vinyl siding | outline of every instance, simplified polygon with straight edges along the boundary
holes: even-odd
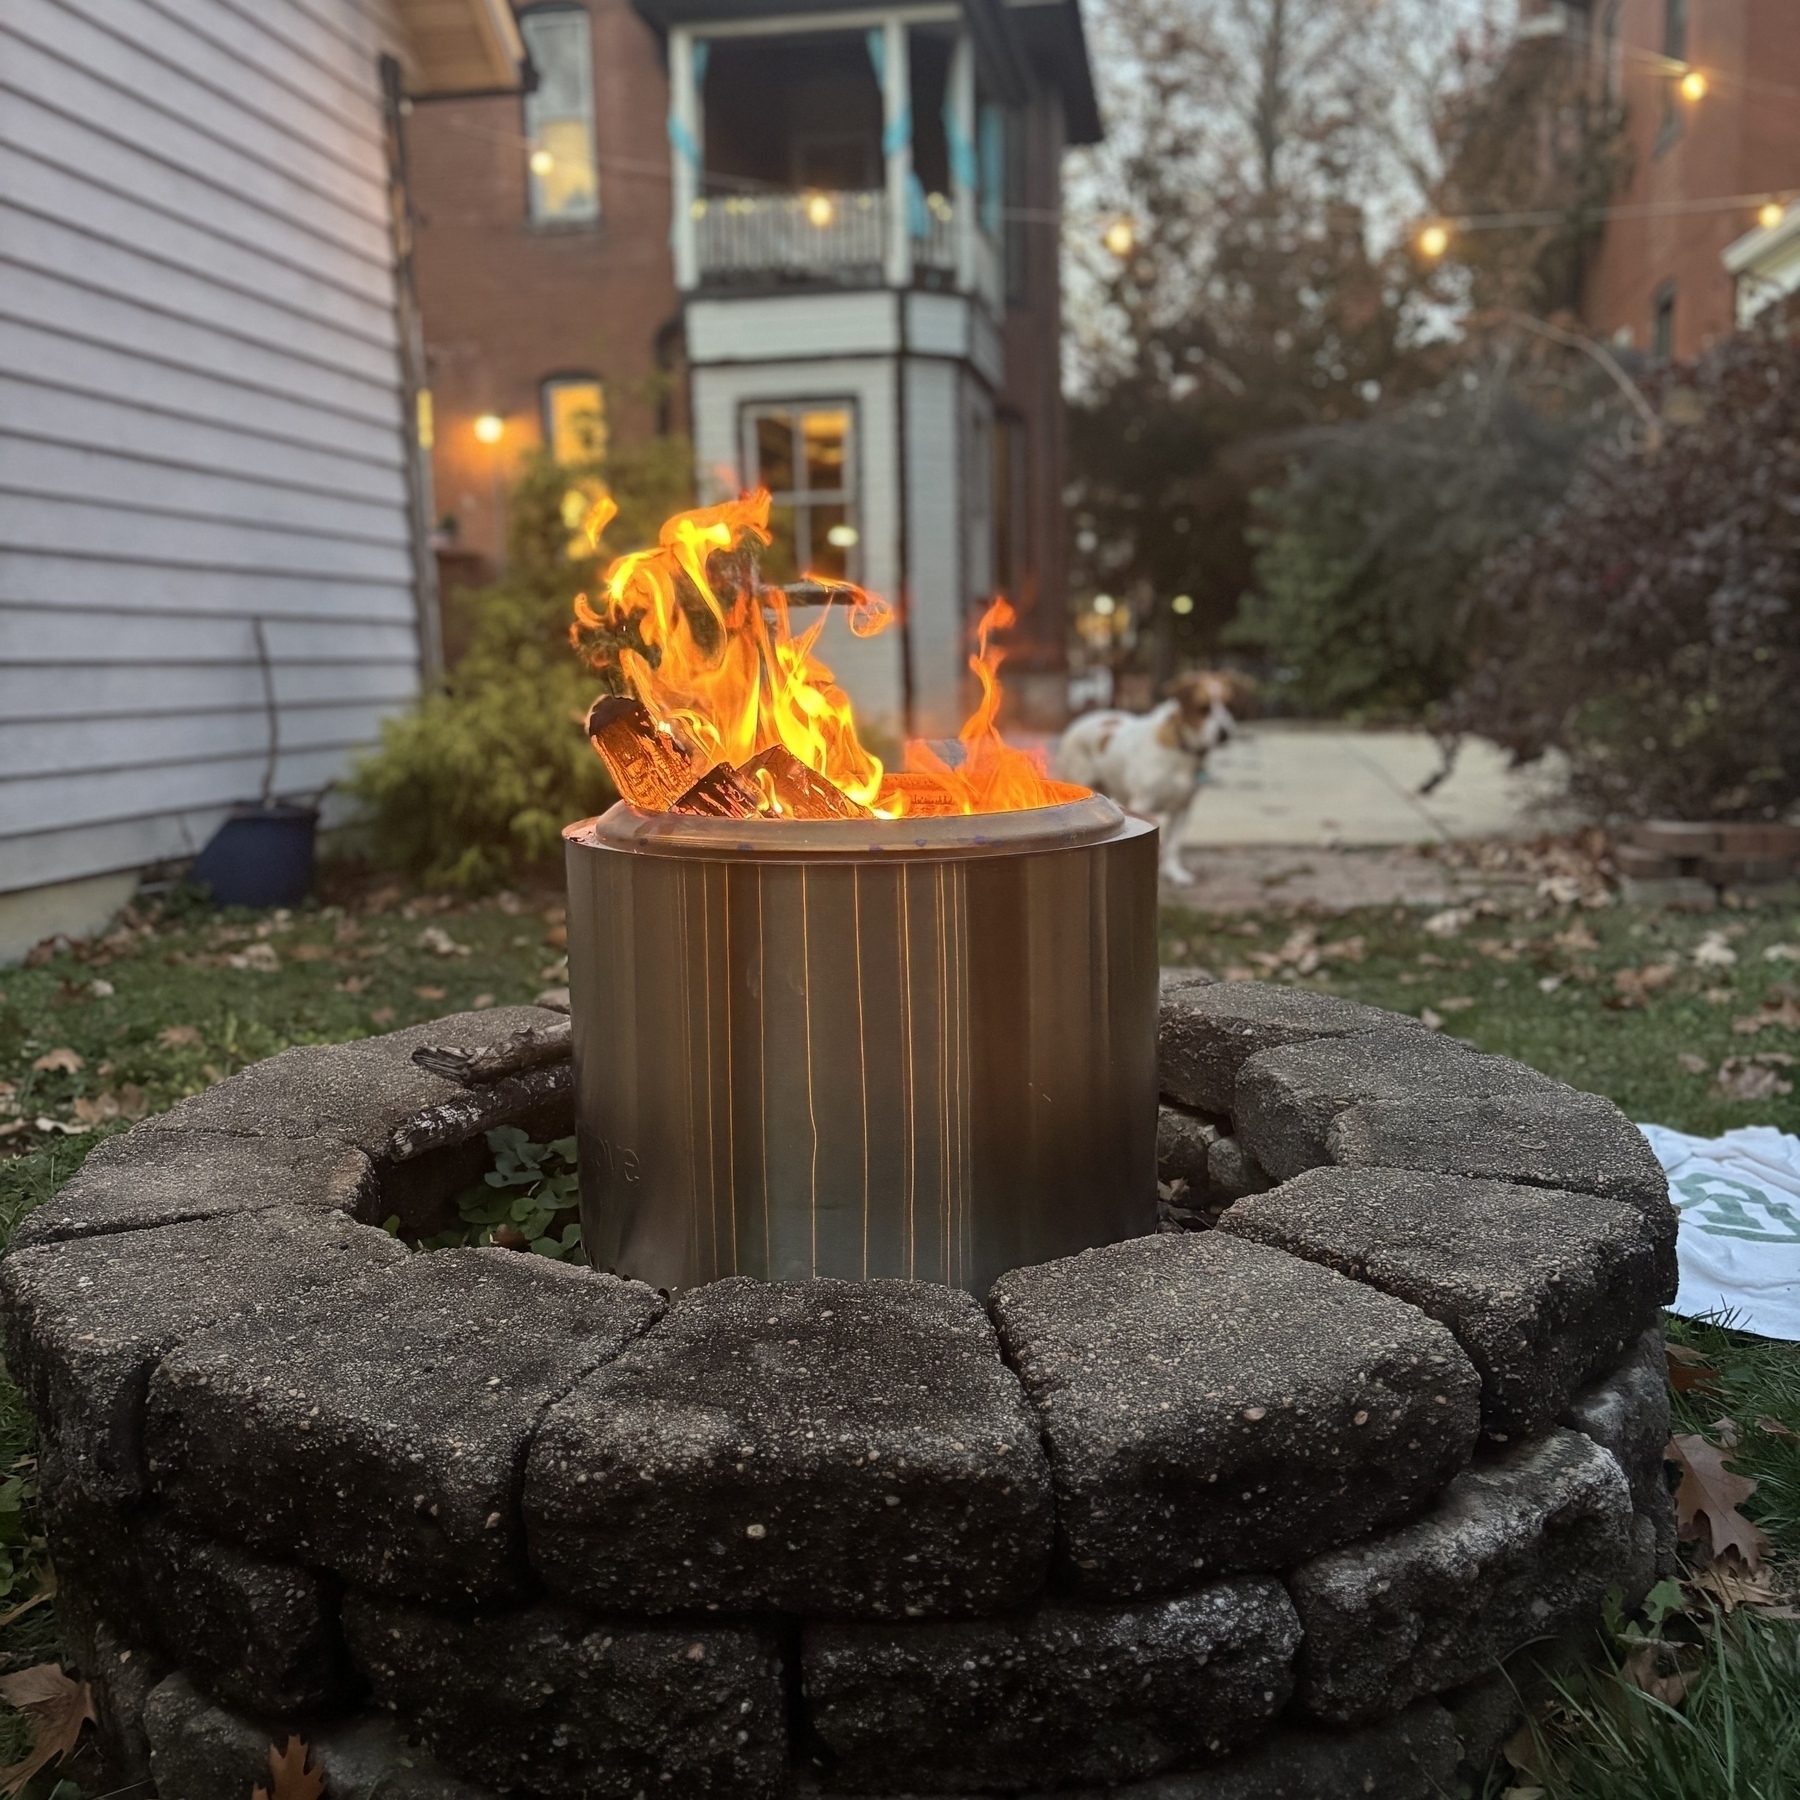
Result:
[[[0,0],[0,892],[95,875],[196,851],[231,804],[258,794],[268,737],[253,621],[264,620],[279,711],[278,794],[306,796],[335,780],[419,686],[419,652],[377,58],[393,36],[380,0]]]

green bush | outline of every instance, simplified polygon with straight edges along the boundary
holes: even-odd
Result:
[[[601,810],[616,796],[580,727],[598,686],[568,641],[574,597],[593,588],[611,555],[652,543],[664,517],[691,504],[691,449],[685,440],[670,438],[590,464],[558,465],[540,453],[530,457],[509,498],[508,571],[497,585],[457,597],[468,647],[447,674],[443,688],[384,726],[380,748],[360,762],[346,789],[361,806],[346,847],[378,866],[402,871],[432,886],[477,890],[501,884],[558,857],[563,826]],[[596,554],[580,535],[581,514],[604,487],[620,507]]]
[[[1321,430],[1299,439],[1284,486],[1258,495],[1256,582],[1224,636],[1227,643],[1258,648],[1273,666],[1274,688],[1296,710],[1312,716],[1415,717],[1446,696],[1463,672],[1471,577],[1484,560],[1534,523],[1568,486],[1586,438],[1611,413],[1591,373],[1563,365],[1550,377],[1496,356],[1471,365],[1417,400],[1356,425]]]

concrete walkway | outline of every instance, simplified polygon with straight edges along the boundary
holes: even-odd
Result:
[[[1249,724],[1210,760],[1208,775],[1178,832],[1183,849],[1248,846],[1387,847],[1481,837],[1530,837],[1570,822],[1558,805],[1561,772],[1545,763],[1518,772],[1508,768],[1505,753],[1482,740],[1464,740],[1453,773],[1427,796],[1417,791],[1442,765],[1437,745],[1424,731],[1351,729],[1282,721]]]

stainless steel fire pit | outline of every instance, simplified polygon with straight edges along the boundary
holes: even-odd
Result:
[[[623,805],[565,831],[584,1239],[594,1264],[672,1290],[739,1274],[771,1279],[904,1277],[985,1291],[1002,1271],[1155,1230],[1156,831],[1096,795],[1061,804],[1011,813],[906,820],[746,821],[641,813]]]

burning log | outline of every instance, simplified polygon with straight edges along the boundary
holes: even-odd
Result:
[[[645,705],[637,698],[610,696],[598,700],[590,711],[585,729],[625,801],[644,812],[671,810],[694,784],[693,762],[671,729],[660,728]]]
[[[959,815],[965,810],[957,795],[942,781],[930,774],[909,772],[890,772],[884,775],[877,801],[879,807],[890,810],[898,803],[903,803],[905,817],[946,817]]]
[[[761,806],[760,794],[753,784],[747,783],[726,762],[715,765],[677,797],[666,809],[678,814],[744,819],[758,816]]]
[[[868,809],[853,801],[826,777],[807,766],[783,745],[772,745],[742,765],[737,774],[746,785],[777,802],[781,816],[803,820],[867,818],[872,816]]]

